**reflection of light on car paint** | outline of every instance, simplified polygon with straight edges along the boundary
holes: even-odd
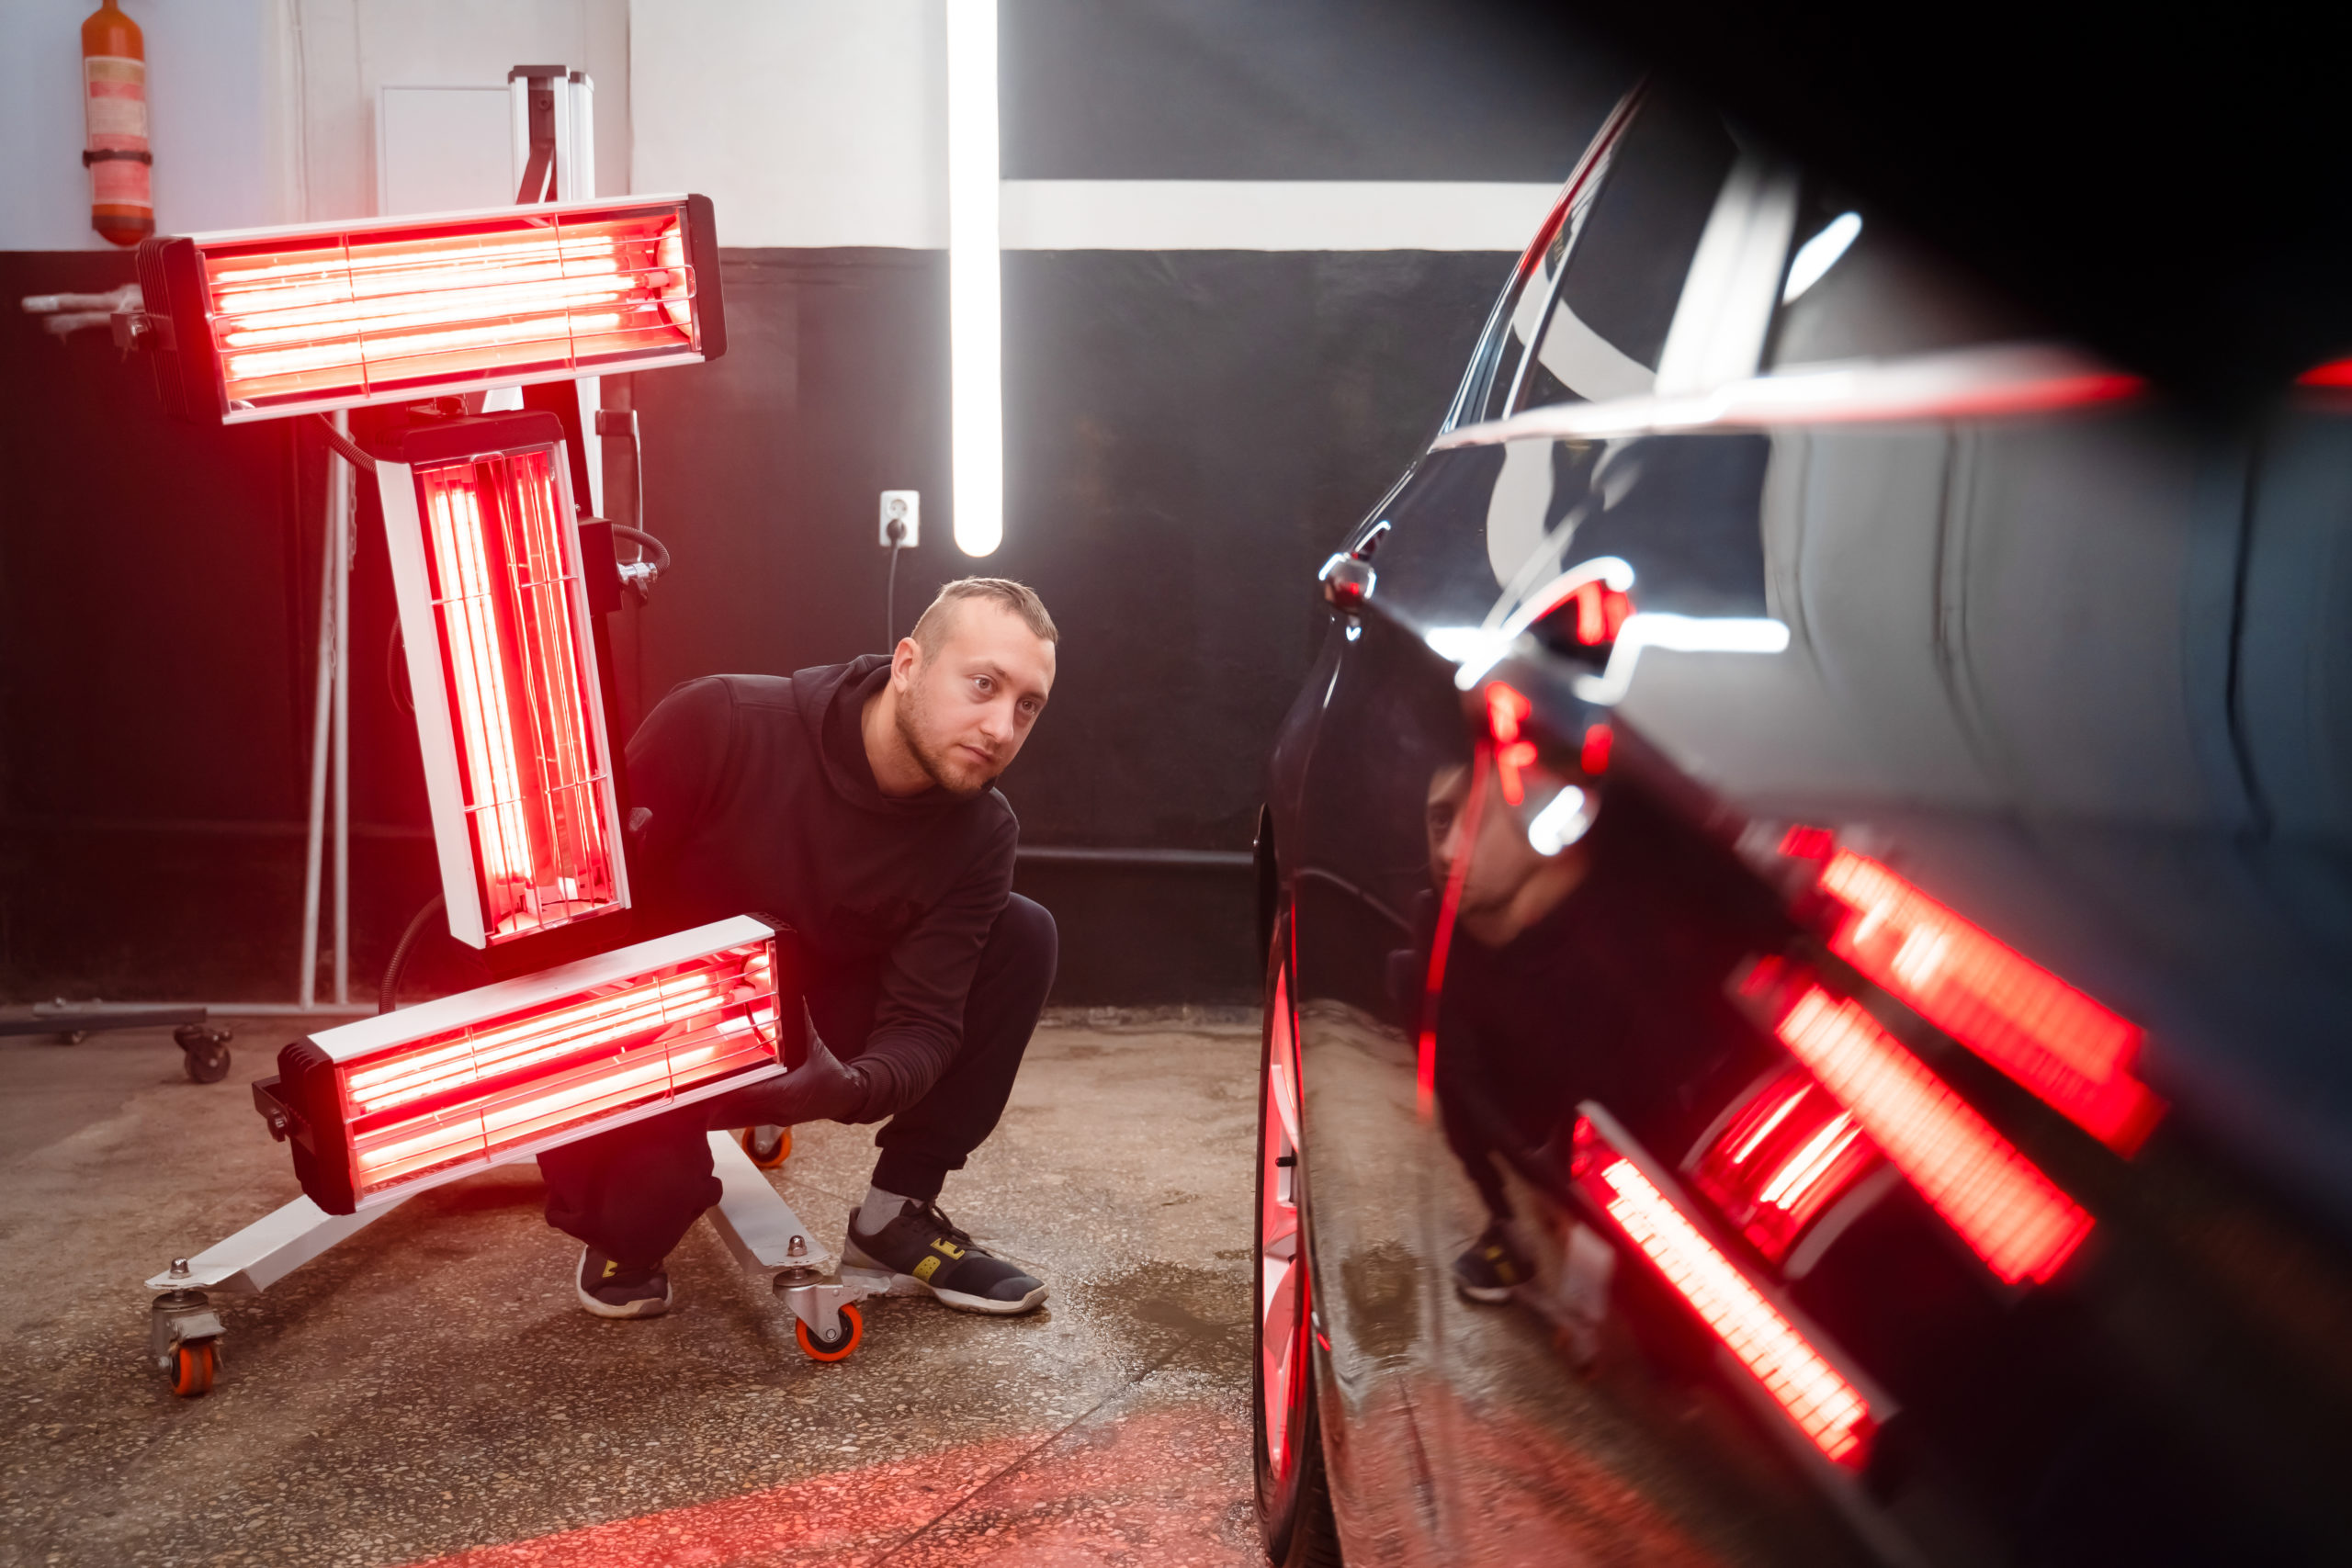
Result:
[[[1691,1173],[1699,1186],[1763,1256],[1776,1263],[1785,1261],[1795,1240],[1863,1175],[1881,1165],[1881,1156],[1856,1119],[1804,1071],[1792,1066],[1756,1089],[1699,1157]]]
[[[1477,627],[1464,626],[1437,626],[1423,631],[1423,641],[1431,650],[1449,661],[1459,664],[1482,656],[1495,635]]]
[[[1781,299],[1783,305],[1793,301],[1817,283],[1846,253],[1861,231],[1863,221],[1857,212],[1849,211],[1837,216],[1798,249],[1792,259]]]
[[[1777,1026],[1777,1035],[1852,1114],[1889,1158],[2002,1280],[2008,1283],[2048,1280],[2091,1231],[2094,1222],[2071,1198],[1853,1000],[1838,1000],[1815,987],[1803,997]]]
[[[1810,857],[1825,861],[1819,886],[1851,910],[1831,940],[1832,950],[1945,1032],[2121,1155],[2135,1152],[2162,1117],[2165,1105],[2137,1078],[2134,1068],[2144,1034],[2141,1029],[1934,900],[1879,862],[1840,848],[1825,835]]]
[[[1476,845],[1480,829],[1488,749],[1482,746],[1475,752],[1472,774],[1458,829],[1463,849],[1453,856],[1449,868],[1426,974],[1417,1050],[1417,1111],[1424,1121],[1433,1113],[1436,1045],[1434,1023],[1439,998],[1442,992],[1455,919],[1458,914],[1471,857],[1469,846]]]
[[[1791,637],[1786,625],[1773,618],[1696,617],[1663,613],[1639,612],[1629,617],[1621,627],[1606,669],[1600,674],[1577,677],[1574,692],[1582,700],[1606,705],[1620,703],[1628,692],[1639,657],[1645,649],[1657,648],[1679,652],[1776,653],[1786,649]]]
[[[1525,798],[1523,771],[1534,765],[1539,755],[1533,743],[1521,739],[1521,723],[1532,710],[1528,699],[1508,684],[1498,682],[1488,685],[1487,695],[1490,733],[1495,742],[1495,758],[1500,789],[1508,804],[1518,807]]]
[[[1862,1468],[1884,1413],[1873,1409],[1873,1399],[1835,1365],[1792,1317],[1755,1285],[1735,1261],[1713,1245],[1674,1201],[1595,1126],[1597,1109],[1588,1106],[1573,1132],[1575,1180],[1614,1225],[1648,1260],[1785,1415],[1827,1460],[1854,1471]]]
[[[1527,837],[1532,847],[1546,857],[1555,856],[1582,838],[1590,827],[1594,817],[1590,798],[1585,790],[1572,785],[1564,787],[1527,825]]]
[[[1577,563],[1538,591],[1500,624],[1476,627],[1440,627],[1424,633],[1424,641],[1435,651],[1462,664],[1455,677],[1458,691],[1472,691],[1514,641],[1538,621],[1595,583],[1620,595],[1631,591],[1635,572],[1628,562],[1613,556],[1599,557]]]

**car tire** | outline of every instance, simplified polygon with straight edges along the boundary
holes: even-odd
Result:
[[[1265,986],[1260,1080],[1253,1264],[1252,1416],[1256,1510],[1268,1557],[1279,1568],[1340,1568],[1342,1562],[1329,1496],[1316,1389],[1316,1348],[1306,1230],[1304,1165],[1300,1153],[1297,1058],[1289,974],[1289,921],[1276,920]]]

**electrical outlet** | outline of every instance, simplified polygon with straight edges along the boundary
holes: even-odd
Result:
[[[911,548],[920,543],[920,492],[912,490],[889,490],[880,492],[878,542],[886,547],[891,545],[890,525],[894,518],[904,523],[904,537],[898,542]]]

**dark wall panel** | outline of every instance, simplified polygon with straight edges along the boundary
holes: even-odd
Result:
[[[1005,270],[1009,493],[1006,544],[990,564],[1037,586],[1064,628],[1063,667],[1053,706],[1007,784],[1032,833],[1048,842],[1238,850],[1250,840],[1265,749],[1306,669],[1322,613],[1313,576],[1336,540],[1381,496],[1433,433],[1508,261],[1484,254],[1074,253],[1010,255]]]
[[[1112,179],[1561,181],[1632,72],[1587,40],[1569,38],[1557,7],[1457,0],[1012,0],[1001,11],[1002,165],[1006,178]]]

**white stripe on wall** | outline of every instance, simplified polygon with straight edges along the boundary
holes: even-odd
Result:
[[[1556,186],[1511,183],[1329,181],[1007,181],[1001,186],[1001,243],[1006,250],[1471,251],[1520,253],[1532,238],[1558,194]]]

